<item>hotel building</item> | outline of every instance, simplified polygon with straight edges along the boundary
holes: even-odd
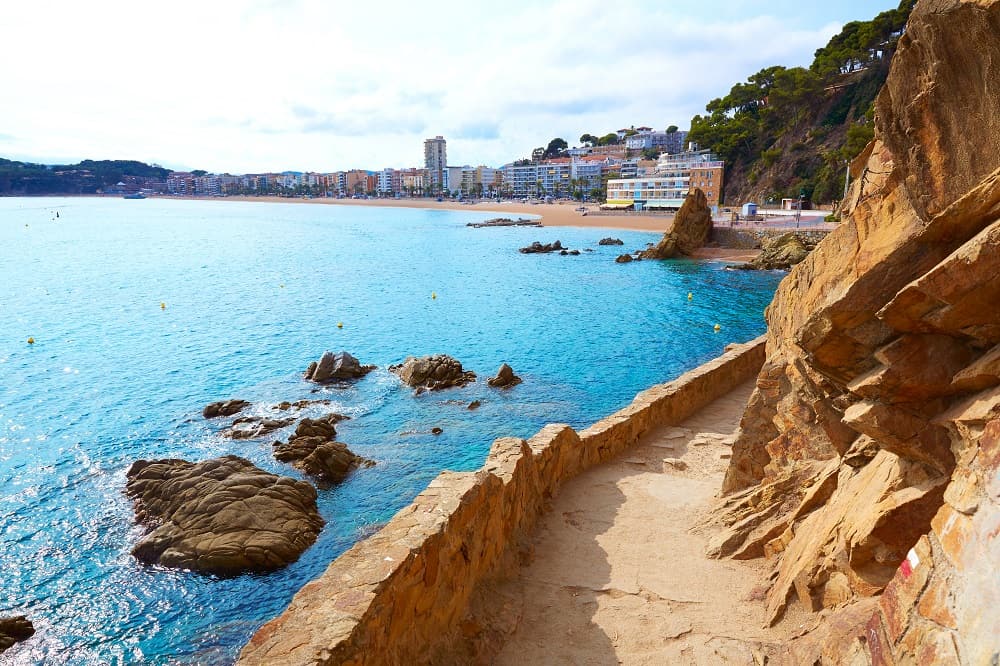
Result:
[[[716,213],[722,197],[724,162],[718,160],[710,151],[694,151],[673,155],[667,154],[660,157],[652,174],[639,178],[612,179],[608,181],[606,207],[611,208],[633,208],[637,211],[647,209],[679,209],[692,188],[701,189],[707,197],[709,207]]]

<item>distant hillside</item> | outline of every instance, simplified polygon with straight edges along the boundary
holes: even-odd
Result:
[[[896,45],[916,0],[902,0],[898,8],[884,12],[869,21],[850,22],[824,47],[817,51],[810,69],[775,66],[763,70],[734,86],[728,95],[706,105],[707,115],[693,117],[688,139],[719,154],[727,162],[725,199],[729,204],[803,197],[817,204],[835,202],[842,197],[847,162],[861,152],[873,136],[873,101],[886,79]]]
[[[170,170],[136,161],[122,160],[85,160],[75,165],[46,165],[13,161],[0,158],[0,196],[23,195],[92,194],[115,185],[121,181],[134,178],[164,180]]]

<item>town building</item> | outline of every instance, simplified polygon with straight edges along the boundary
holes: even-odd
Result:
[[[627,150],[634,151],[654,150],[674,154],[683,152],[688,132],[680,130],[672,132],[648,130],[650,131],[640,131],[624,139]]]
[[[520,198],[537,195],[538,190],[538,173],[539,165],[531,163],[525,164],[512,163],[503,166],[503,191],[509,196]]]
[[[447,163],[446,140],[439,135],[433,138],[425,140],[424,145],[425,168],[428,173],[429,180],[428,184],[432,190],[437,191],[447,188],[446,175]]]
[[[662,155],[657,162],[652,174],[643,177],[610,179],[607,186],[607,206],[611,208],[658,209],[679,209],[692,188],[697,188],[703,191],[713,212],[717,212],[722,198],[724,162],[717,159],[709,150]]]

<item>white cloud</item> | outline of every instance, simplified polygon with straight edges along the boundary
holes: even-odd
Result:
[[[294,168],[318,170],[418,165],[425,136],[446,135],[451,163],[503,163],[559,135],[573,144],[582,132],[603,133],[627,124],[686,125],[704,104],[750,74],[770,64],[801,65],[840,28],[830,9],[803,8],[815,16],[778,17],[789,0],[778,0],[756,10],[749,3],[708,0],[693,7],[661,2],[580,0],[537,3],[520,0],[482,7],[456,2],[329,3],[318,0],[178,1],[168,4],[39,0],[6,8],[0,38],[14,66],[0,70],[5,102],[0,108],[0,151],[58,158],[131,158],[233,172]],[[856,8],[841,19],[866,18],[876,10]]]

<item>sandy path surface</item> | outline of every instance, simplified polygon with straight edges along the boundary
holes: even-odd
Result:
[[[589,471],[567,484],[538,524],[533,537],[533,557],[516,578],[497,586],[494,597],[517,624],[494,663],[502,665],[529,664],[755,664],[774,651],[774,644],[787,637],[788,629],[761,629],[765,606],[754,589],[765,576],[760,562],[713,561],[703,555],[709,534],[695,525],[704,516],[720,486],[736,428],[753,385],[752,381],[723,397],[677,427],[660,429],[615,461]],[[663,459],[678,459],[680,464],[666,463]]]

